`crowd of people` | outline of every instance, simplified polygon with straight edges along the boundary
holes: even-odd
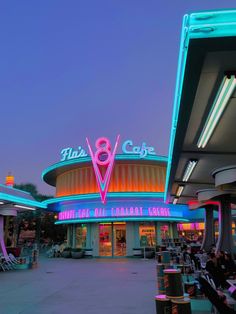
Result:
[[[207,272],[208,274],[213,280],[217,289],[219,287],[228,288],[227,279],[236,279],[236,265],[233,259],[232,254],[222,251],[216,252],[214,245],[208,253],[201,249],[196,252],[186,245],[184,245],[178,253],[174,257],[177,263],[182,262],[191,266],[191,271],[196,270],[201,270]]]
[[[218,252],[220,253],[210,252],[209,254],[209,258],[206,264],[206,271],[210,274],[217,288],[218,287],[226,288],[228,284],[226,280],[230,278],[234,278],[236,274],[236,266],[231,254],[228,253],[223,251]]]

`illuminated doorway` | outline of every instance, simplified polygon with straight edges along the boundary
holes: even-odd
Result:
[[[113,255],[116,256],[125,256],[126,254],[126,223],[113,223]]]
[[[109,223],[99,224],[99,256],[105,256],[109,257],[116,256],[126,256],[126,223],[122,222],[118,222],[120,223]]]

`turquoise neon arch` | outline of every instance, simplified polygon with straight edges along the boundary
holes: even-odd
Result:
[[[114,198],[118,199],[127,198],[133,198],[137,199],[144,198],[148,198],[146,199],[152,198],[156,199],[157,198],[162,198],[163,200],[164,192],[119,192],[111,193],[113,192],[109,193],[107,197],[108,201],[110,197],[112,199]],[[100,194],[96,193],[92,194],[81,194],[59,197],[46,200],[42,202],[43,204],[47,205],[64,201],[83,200],[100,200]]]

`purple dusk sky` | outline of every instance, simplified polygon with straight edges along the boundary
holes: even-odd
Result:
[[[59,0],[25,1],[14,0],[2,2],[0,6],[1,45],[0,56],[1,81],[0,85],[1,119],[0,183],[4,183],[6,174],[11,170],[17,184],[31,182],[36,184],[40,193],[53,194],[55,190],[41,181],[41,172],[50,165],[60,161],[60,149],[71,146],[76,148],[79,144],[86,147],[86,135],[93,143],[99,136],[107,136],[113,144],[117,134],[121,134],[121,142],[131,138],[138,146],[144,141],[155,149],[158,154],[167,156],[168,150],[180,36],[183,15],[190,12],[210,9],[231,8],[235,7],[235,1],[189,0],[129,0],[123,1],[101,0],[91,1],[79,0],[63,1]]]

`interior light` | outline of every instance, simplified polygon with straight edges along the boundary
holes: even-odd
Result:
[[[183,185],[179,185],[176,193],[176,197],[177,195],[179,198],[182,193],[184,189],[184,186]]]
[[[14,207],[25,209],[31,210],[35,210],[36,209],[31,207],[20,205],[14,205]]]
[[[0,205],[3,205],[5,203],[1,201],[0,200]]]
[[[198,161],[196,160],[189,160],[186,167],[183,177],[183,181],[186,181],[184,182],[188,181],[188,180],[190,177]]]
[[[231,75],[229,76],[225,76],[222,82],[217,94],[210,112],[207,119],[204,127],[200,136],[197,144],[198,148],[204,148],[207,144],[210,138],[213,133],[216,126],[222,115],[225,108],[226,108],[227,104],[235,89],[236,84],[236,80],[235,75]]]
[[[173,201],[174,206],[176,203],[177,205],[178,199],[176,196]]]

